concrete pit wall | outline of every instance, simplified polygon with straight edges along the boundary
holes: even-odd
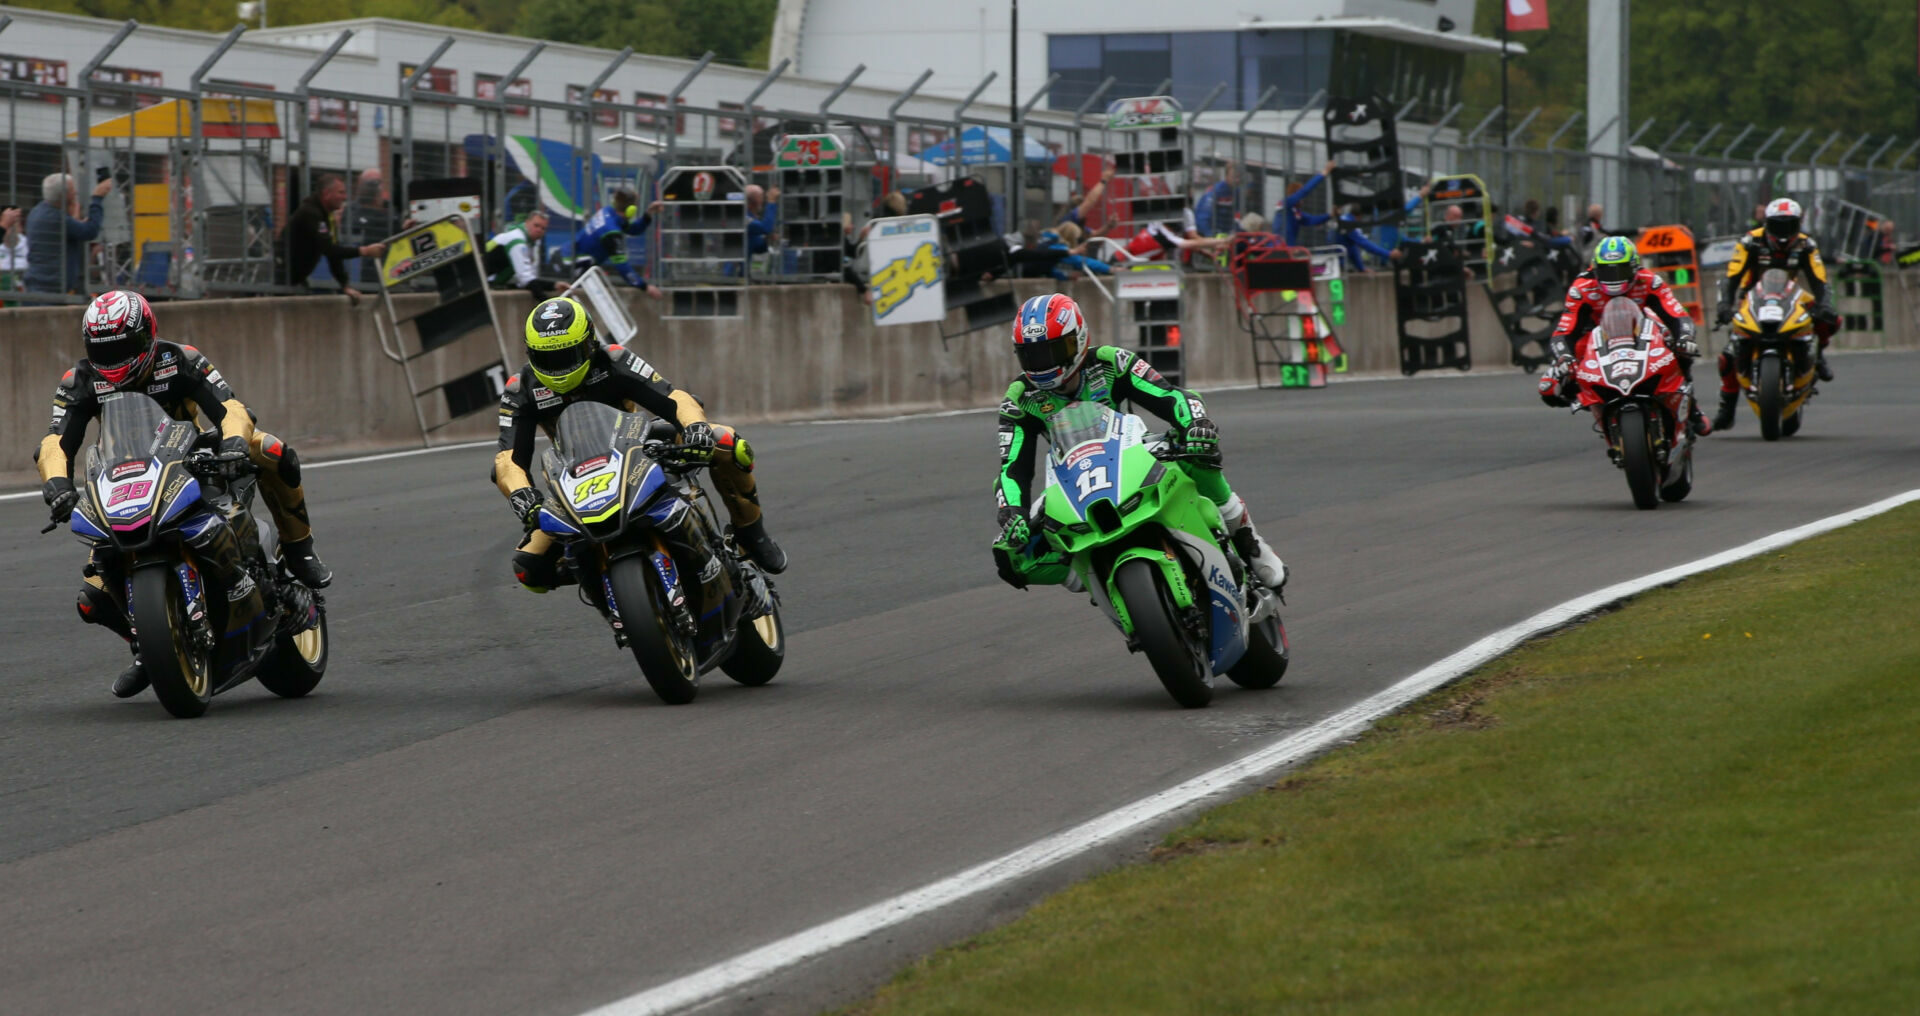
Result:
[[[700,395],[716,418],[739,422],[895,414],[990,406],[998,402],[1014,372],[1003,326],[943,341],[935,324],[875,329],[856,291],[845,285],[755,287],[746,292],[744,319],[659,321],[662,304],[635,294],[630,303],[642,333],[637,350],[677,384]],[[310,452],[418,444],[420,436],[403,371],[381,353],[370,300],[354,306],[343,296],[196,301],[156,305],[163,337],[201,347],[261,418],[262,427]],[[0,474],[31,470],[31,456],[47,426],[50,396],[58,379],[79,354],[78,307],[0,309],[0,352],[11,390],[0,423]],[[1253,381],[1250,344],[1237,319],[1230,281],[1221,275],[1188,276],[1185,345],[1189,383],[1201,389]],[[1354,374],[1398,373],[1391,276],[1376,274],[1347,280],[1347,322],[1340,332]],[[1483,291],[1469,294],[1474,370],[1510,372],[1509,347]],[[1840,346],[1911,348],[1917,344],[1903,289],[1889,281],[1886,336],[1838,339]],[[1099,341],[1111,341],[1113,307],[1086,281],[1070,286]],[[495,297],[511,344],[532,303],[523,292]],[[447,438],[483,439],[496,432],[493,414],[480,412],[445,430]],[[476,349],[427,359],[422,370],[457,374],[484,351]],[[1051,291],[1048,281],[1017,282],[1020,297]],[[1274,392],[1274,399],[1312,399],[1311,391]]]

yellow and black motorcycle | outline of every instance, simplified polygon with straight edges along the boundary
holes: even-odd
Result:
[[[1735,370],[1745,397],[1758,416],[1763,439],[1770,441],[1795,434],[1803,424],[1808,400],[1816,393],[1816,342],[1810,295],[1800,289],[1785,270],[1767,270],[1742,300],[1732,323]]]

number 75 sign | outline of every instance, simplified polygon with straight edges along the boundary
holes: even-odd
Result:
[[[945,315],[943,256],[939,224],[931,214],[876,219],[871,222],[867,244],[869,274],[868,283],[873,319],[878,326],[939,322]]]

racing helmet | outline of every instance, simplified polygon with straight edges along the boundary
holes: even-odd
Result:
[[[538,382],[556,393],[566,393],[579,386],[586,377],[597,346],[594,329],[586,311],[580,303],[568,297],[556,297],[542,302],[534,308],[526,322],[525,335],[529,363]]]
[[[1606,237],[1595,249],[1592,268],[1593,275],[1603,292],[1611,298],[1625,295],[1641,266],[1636,247],[1631,241],[1623,237]]]
[[[1066,294],[1033,296],[1024,303],[1013,325],[1012,338],[1016,355],[1025,379],[1033,388],[1044,391],[1057,388],[1080,367],[1088,351],[1087,330],[1083,315],[1076,302]]]
[[[1779,198],[1767,204],[1764,209],[1764,227],[1768,243],[1775,248],[1785,248],[1801,233],[1802,219],[1802,207],[1791,198]]]
[[[82,332],[88,361],[100,378],[117,389],[142,384],[152,364],[156,340],[156,321],[148,301],[137,292],[114,290],[102,294],[90,303],[83,317]]]

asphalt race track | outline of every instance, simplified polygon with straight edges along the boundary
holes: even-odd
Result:
[[[110,634],[78,624],[72,604],[83,552],[67,534],[35,535],[45,516],[37,498],[0,502],[10,589],[0,627],[7,657],[0,706],[0,1013],[579,1013],[964,868],[1201,772],[1364,697],[1484,634],[1575,595],[1920,485],[1920,354],[1846,355],[1799,437],[1764,445],[1752,414],[1701,447],[1693,499],[1640,513],[1585,422],[1542,408],[1522,375],[1346,384],[1318,392],[1228,392],[1210,400],[1224,435],[1229,475],[1291,566],[1292,672],[1271,692],[1222,687],[1210,710],[1181,711],[1086,601],[1056,589],[1012,592],[991,571],[993,418],[980,414],[892,422],[751,427],[771,527],[795,561],[780,583],[791,638],[785,671],[766,688],[741,688],[714,672],[691,707],[661,706],[596,616],[567,590],[538,598],[513,585],[506,562],[518,528],[487,479],[490,450],[459,450],[316,470],[307,481],[321,548],[340,578],[328,595],[335,648],[328,677],[311,699],[282,702],[252,684],[223,696],[200,721],[171,721],[149,695],[121,703],[106,692],[127,653]],[[1014,913],[1045,891],[1152,841],[1142,837],[752,986],[712,1011],[809,1012],[856,996],[912,956]]]

